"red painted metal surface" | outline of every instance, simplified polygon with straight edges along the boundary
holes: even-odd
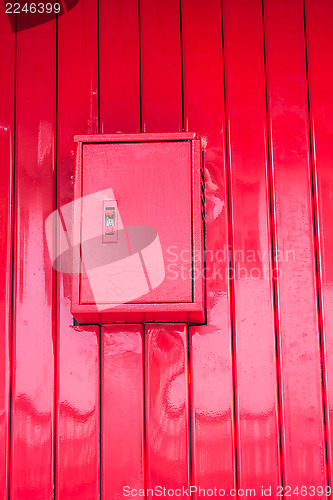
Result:
[[[333,263],[332,255],[333,241],[332,221],[333,217],[333,204],[332,199],[333,187],[332,162],[333,146],[331,138],[333,110],[333,99],[332,95],[333,73],[331,66],[327,62],[333,58],[333,40],[331,26],[333,18],[333,6],[332,2],[325,0],[318,3],[312,0],[305,0],[305,11],[307,47],[310,115],[310,129],[312,136],[312,163],[314,178],[314,193],[318,264],[318,273],[320,317],[322,330],[322,341],[324,377],[324,391],[327,423],[326,432],[328,459],[328,472],[330,485],[333,478],[333,423],[332,419],[333,405]]]
[[[100,492],[100,388],[100,368],[99,364],[100,336],[100,328],[96,326],[84,327],[73,327],[73,318],[70,312],[71,282],[70,274],[57,273],[57,345],[56,368],[57,380],[56,403],[56,451],[55,496],[58,500],[62,499],[98,500]],[[57,179],[57,210],[72,200],[72,186],[74,153],[73,140],[74,133],[98,133],[98,55],[97,0],[80,0],[77,6],[58,20],[58,122],[57,155],[58,164]],[[64,229],[71,229],[65,225]]]
[[[162,326],[148,323],[145,327],[145,380],[146,402],[146,488],[162,487],[182,491],[190,486],[189,420],[188,375],[188,356],[187,329],[186,325],[176,324]]]
[[[14,103],[15,81],[15,35],[12,31],[3,10],[0,10],[0,62],[2,70],[2,76],[0,86],[0,106],[1,110],[0,125],[0,156],[1,160],[0,181],[0,270],[1,279],[0,290],[0,500],[8,500],[9,443],[9,437],[10,427],[9,423],[10,413],[10,347],[12,268],[11,256],[12,250],[12,190],[14,147]]]
[[[268,186],[266,103],[261,1],[251,0],[244,5],[241,1],[226,0],[223,4],[223,20],[226,98],[227,145],[230,182],[231,262],[233,277],[231,284],[232,296],[231,312],[232,316],[235,372],[235,403],[238,488],[248,487],[257,489],[272,487],[272,497],[276,498],[280,477],[279,429],[274,320],[274,301],[272,285],[272,273],[270,227],[270,212]],[[258,466],[265,461],[265,467]]]
[[[189,378],[187,329],[184,325],[169,325],[163,326],[149,325],[145,328],[146,440],[146,488],[158,486],[177,489],[190,486],[189,390],[187,382]],[[180,3],[174,0],[165,3],[154,0],[143,0],[140,4],[141,49],[142,123],[143,132],[182,131],[182,108],[180,22]]]
[[[178,0],[171,0],[164,2],[157,0],[140,0],[140,28],[141,50],[141,92],[142,114],[142,132],[176,132],[182,130],[182,94],[180,22],[180,5]]]
[[[328,0],[303,0],[272,0],[80,0],[64,14],[39,26],[35,21],[16,33],[17,45],[2,4],[0,19],[0,59],[2,64],[0,132],[1,228],[0,268],[3,280],[0,295],[0,499],[75,499],[122,498],[124,485],[135,489],[157,486],[172,488],[193,484],[205,488],[223,488],[230,497],[232,488],[256,488],[255,498],[262,497],[261,486],[272,487],[270,497],[278,497],[277,485],[296,487],[303,497],[322,498],[320,487],[332,479],[332,244],[332,95],[332,2]],[[205,143],[207,325],[164,324],[72,326],[70,274],[60,272],[55,276],[47,250],[46,218],[58,207],[58,244],[72,227],[63,205],[72,201],[73,134],[179,132],[184,129],[197,132]],[[14,228],[10,224],[15,193]],[[281,273],[274,282],[271,270]],[[65,255],[60,256],[56,265],[64,263]]]
[[[101,340],[102,350],[101,366],[102,370],[101,391],[102,425],[102,498],[115,498],[120,496],[124,490],[126,494],[130,490],[139,490],[145,487],[144,397],[143,325],[108,325],[102,327],[102,336]]]
[[[326,486],[326,459],[320,348],[316,275],[316,269],[310,151],[303,8],[303,1],[280,1],[278,5],[274,2],[264,1],[264,8],[267,80],[269,110],[268,117],[272,171],[272,194],[274,217],[274,245],[277,293],[277,327],[279,339],[279,361],[281,405],[281,438],[283,458],[283,481],[294,490],[298,486]]]
[[[45,218],[55,207],[55,145],[56,123],[56,22],[50,23],[17,33],[16,62],[16,126],[15,149],[15,203],[13,303],[12,358],[11,458],[10,465],[10,499],[21,499],[50,498],[53,494],[54,422],[54,311],[55,283],[54,274],[48,254],[44,226]]]
[[[123,325],[102,327],[101,346],[102,365],[101,380],[101,414],[102,436],[101,463],[102,469],[101,498],[115,498],[120,496],[124,486],[129,486],[137,490],[144,489],[145,482],[144,367],[143,351],[144,347],[142,326]],[[133,133],[140,131],[140,84],[138,3],[112,2],[101,0],[99,5],[100,47],[100,101],[101,131],[107,133],[114,133],[118,131]],[[116,61],[116,70],[118,75],[124,75],[119,80],[114,78],[113,61]],[[122,460],[113,452],[117,443]],[[109,21],[111,15],[114,22],[111,27]]]
[[[120,0],[99,0],[99,59],[100,69],[99,73],[100,83],[100,132],[105,133],[133,133],[140,132],[140,71],[139,48],[139,2],[135,0],[124,1]]]
[[[192,480],[194,486],[205,488],[217,487],[229,491],[236,487],[236,464],[234,434],[233,383],[232,351],[229,312],[229,288],[227,279],[229,263],[228,220],[228,209],[225,160],[223,59],[222,46],[221,6],[219,0],[212,0],[204,3],[186,0],[182,2],[182,25],[184,92],[184,119],[187,129],[196,130],[201,134],[205,143],[206,244],[207,326],[190,327],[191,396]],[[199,497],[194,492],[194,498]]]
[[[144,371],[142,325],[110,325],[102,327],[101,347],[102,351],[101,398],[101,428],[102,432],[101,467],[101,492],[102,498],[114,498],[118,497],[129,488],[137,490],[144,489],[145,483],[145,458],[144,407]]]

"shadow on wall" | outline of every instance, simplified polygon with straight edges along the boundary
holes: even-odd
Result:
[[[24,1],[20,3],[10,2],[3,0],[6,12],[13,32],[15,32],[15,23],[16,25],[16,31],[22,31],[28,29],[30,29],[53,20],[58,16],[60,16],[66,13],[78,4],[79,0],[59,0],[59,2],[44,2]]]

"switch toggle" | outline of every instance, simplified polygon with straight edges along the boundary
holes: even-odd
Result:
[[[107,207],[106,210],[109,211],[105,213],[105,226],[106,234],[112,234],[114,233],[115,223],[115,207]]]
[[[103,207],[103,243],[116,242],[117,240],[117,216],[118,212],[117,207],[117,202],[114,200],[104,200]]]

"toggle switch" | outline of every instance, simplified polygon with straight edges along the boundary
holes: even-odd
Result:
[[[117,242],[117,229],[118,225],[117,223],[118,217],[118,213],[117,202],[114,200],[104,200],[103,205],[103,233],[102,239],[103,243]]]

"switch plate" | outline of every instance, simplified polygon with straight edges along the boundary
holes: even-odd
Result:
[[[118,209],[116,200],[104,200],[103,205],[103,210],[102,217],[103,221],[102,238],[103,243],[113,243],[117,242],[118,228]]]

